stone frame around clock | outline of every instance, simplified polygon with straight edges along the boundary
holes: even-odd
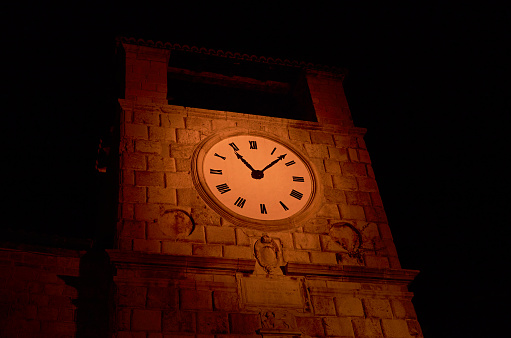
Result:
[[[312,164],[301,151],[294,146],[275,135],[266,132],[251,130],[240,128],[229,128],[210,135],[199,143],[196,147],[192,155],[191,162],[191,174],[193,183],[198,193],[205,202],[210,207],[222,217],[234,225],[265,231],[274,231],[289,230],[298,227],[319,211],[320,205],[319,201],[322,194],[321,184],[319,184],[319,176],[317,171]],[[264,137],[281,144],[291,150],[302,160],[310,174],[312,181],[312,191],[309,199],[304,207],[299,211],[293,215],[287,218],[279,220],[259,220],[243,216],[235,213],[223,205],[214,195],[206,183],[202,167],[205,156],[211,147],[225,138],[240,135],[250,135]]]

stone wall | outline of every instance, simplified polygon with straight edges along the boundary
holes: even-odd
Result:
[[[123,44],[126,51],[126,97],[120,100],[120,162],[119,209],[116,249],[109,252],[116,269],[116,330],[118,337],[205,336],[251,336],[422,337],[407,287],[417,272],[401,269],[367,150],[363,138],[365,129],[354,127],[342,85],[342,77],[311,69],[306,70],[306,79],[318,122],[260,116],[171,105],[164,101],[163,61],[172,53],[171,49]],[[305,155],[319,175],[320,206],[311,217],[289,230],[273,232],[237,226],[222,218],[203,201],[193,184],[191,169],[192,154],[201,141],[209,136],[227,129],[267,133],[291,144]],[[152,81],[158,85],[143,85]]]
[[[120,249],[157,253],[191,255],[233,258],[253,258],[252,246],[265,232],[242,228],[230,224],[207,206],[199,196],[193,185],[190,170],[192,152],[200,141],[213,133],[229,128],[237,128],[248,131],[264,131],[292,144],[307,155],[319,174],[323,192],[322,207],[310,220],[290,231],[267,234],[276,240],[283,251],[284,261],[332,264],[352,264],[382,268],[400,268],[399,263],[379,194],[367,149],[363,140],[364,129],[284,119],[273,118],[174,106],[140,105],[121,99],[122,113],[121,170],[119,235],[118,244]],[[195,221],[192,233],[179,234],[177,229],[170,229],[167,214],[170,210],[180,210]],[[340,237],[351,234],[360,235],[361,243],[341,243]]]
[[[78,297],[77,289],[66,284],[65,277],[77,277],[79,273],[79,253],[75,251],[57,249],[47,250],[29,249],[25,248],[17,249],[0,248],[0,337],[74,337],[76,330],[76,306],[72,301]]]
[[[306,79],[318,122],[268,117],[169,105],[167,99],[167,61],[172,49],[125,42],[122,46],[125,94],[119,101],[119,197],[116,229],[115,248],[105,251],[92,249],[86,252],[59,249],[16,247],[0,248],[0,336],[41,337],[131,337],[158,338],[175,336],[226,337],[423,337],[411,301],[413,294],[406,289],[418,272],[401,269],[367,150],[363,138],[365,129],[354,127],[342,86],[342,76],[305,68]],[[210,208],[198,194],[192,180],[191,157],[198,144],[207,137],[228,128],[249,132],[264,132],[294,146],[310,161],[318,176],[320,202],[311,215],[291,229],[283,231],[257,230],[232,224]]]

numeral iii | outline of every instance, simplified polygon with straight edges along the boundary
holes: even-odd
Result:
[[[241,208],[243,208],[244,205],[246,201],[247,200],[240,197],[238,197],[238,198],[234,204],[235,205]]]

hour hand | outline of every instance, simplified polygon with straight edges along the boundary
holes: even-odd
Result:
[[[236,155],[238,159],[239,159],[252,171],[254,171],[254,169],[243,157],[243,156],[236,152],[235,153]]]
[[[284,159],[287,154],[283,154],[285,155],[280,155],[277,159],[273,161],[264,168],[262,170],[263,172],[267,169],[271,167],[280,161],[280,160]]]

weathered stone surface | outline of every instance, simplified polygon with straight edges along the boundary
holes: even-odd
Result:
[[[211,129],[211,120],[209,119],[198,117],[186,117],[185,120],[187,129],[205,131],[210,131]]]
[[[178,129],[176,131],[177,138],[176,138],[178,143],[183,144],[196,144],[201,141],[200,140],[200,135],[199,131],[196,130]]]
[[[321,144],[334,145],[334,141],[332,135],[333,134],[317,131],[311,131],[310,135],[312,143],[317,144]]]
[[[336,315],[336,311],[333,299],[332,297],[320,296],[312,296],[312,302],[314,310],[315,315],[324,316],[324,315],[329,316],[334,316]]]
[[[147,170],[150,171],[154,171],[175,172],[176,170],[176,165],[175,160],[174,158],[164,157],[160,155],[148,154],[147,157]]]
[[[170,309],[177,309],[179,305],[178,293],[176,288],[170,287],[162,287],[150,286],[147,290],[147,308]]]
[[[122,156],[122,168],[128,168],[132,169],[145,170],[146,166],[146,157],[144,154],[134,153],[123,153]]]
[[[237,313],[229,313],[229,318],[231,333],[236,334],[256,334],[256,330],[261,329],[261,324],[259,314]]]
[[[323,318],[324,328],[325,326],[325,332],[326,336],[349,337],[354,337],[354,333],[350,318],[327,317],[328,318]]]
[[[417,318],[412,302],[409,300],[405,300],[391,299],[390,301],[392,310],[394,315],[394,318],[401,319],[415,319]]]
[[[358,189],[358,185],[357,180],[353,177],[349,177],[338,175],[332,175],[333,185],[334,188],[342,190],[356,190]]]
[[[162,151],[162,147],[160,142],[143,140],[135,140],[135,151],[142,153],[151,153],[160,154]]]
[[[135,331],[160,331],[162,322],[162,312],[158,310],[133,309],[132,318],[131,329]]]
[[[124,129],[124,136],[128,138],[140,139],[144,139],[147,140],[148,138],[148,128],[146,125],[134,124],[125,124]]]
[[[308,155],[313,158],[320,158],[325,159],[323,158],[328,158],[328,148],[326,145],[320,144],[304,144],[304,146]]]
[[[213,303],[212,292],[208,290],[184,289],[179,290],[180,310],[213,310]]]
[[[197,312],[197,333],[204,334],[228,334],[228,322],[227,313],[223,312]]]
[[[135,182],[137,186],[163,186],[164,182],[163,177],[163,173],[161,172],[145,171],[135,171]]]
[[[384,332],[385,337],[394,338],[410,338],[412,337],[409,332],[407,323],[405,320],[395,319],[382,319],[381,323],[383,334]]]
[[[154,125],[156,126],[160,124],[159,119],[159,114],[156,112],[149,111],[145,110],[135,110],[133,116],[133,122],[137,124],[150,125]]]
[[[147,293],[147,288],[143,287],[139,287],[127,285],[119,285],[117,290],[118,294],[118,301],[120,305],[135,306],[145,306]]]
[[[222,246],[220,245],[195,244],[194,244],[192,247],[193,255],[209,257],[221,257],[222,255]]]
[[[332,252],[315,252],[311,251],[310,254],[310,258],[312,263],[319,264],[337,264],[337,261],[336,254]]]
[[[299,249],[312,250],[321,250],[320,242],[319,240],[319,236],[315,234],[303,233],[293,233],[293,237],[295,242],[295,248]]]
[[[196,331],[196,313],[187,311],[163,311],[163,318],[162,322],[163,332],[171,332],[192,333]]]
[[[355,337],[383,337],[382,329],[380,323],[380,319],[370,318],[352,318],[352,323],[355,335]]]
[[[326,159],[324,162],[326,172],[334,174],[341,174],[341,169],[339,161],[334,160],[330,160]]]
[[[231,312],[232,311],[237,311],[239,308],[239,298],[237,293],[233,292],[217,291],[213,291],[214,306],[214,310],[219,310]]]
[[[190,243],[179,242],[169,241],[163,241],[162,244],[162,253],[166,254],[175,255],[192,255],[193,251],[192,250],[192,244]]]
[[[293,128],[289,128],[289,138],[292,140],[300,141],[302,142],[309,143],[311,142],[309,132],[305,130],[301,129]]]
[[[254,257],[254,252],[252,248],[250,247],[244,246],[226,245],[224,246],[223,247],[223,257],[227,258],[231,258],[238,259],[236,258],[253,259]]]
[[[205,206],[201,207],[193,207],[191,211],[191,215],[194,220],[196,224],[208,226],[209,225],[220,226],[221,224],[220,216],[215,212],[209,208]]]
[[[339,316],[362,317],[364,316],[364,311],[362,303],[360,299],[354,297],[346,296],[344,297],[336,297],[335,300],[336,309]]]
[[[297,326],[300,331],[305,335],[314,337],[323,336],[325,335],[324,330],[322,322],[320,318],[308,317],[296,317]]]
[[[341,204],[340,207],[340,212],[343,219],[354,220],[366,220],[366,219],[363,206],[353,205]]]
[[[285,262],[296,262],[309,263],[310,261],[309,253],[306,251],[288,250],[284,249],[283,252],[283,258]]]
[[[169,142],[172,141],[176,142],[176,130],[173,128],[167,128],[151,126],[149,128],[149,140],[154,141],[165,141]]]
[[[161,252],[161,242],[158,240],[138,239],[134,239],[133,242],[133,250],[136,251],[144,252],[157,253]]]
[[[301,289],[301,285],[299,281],[288,280],[284,279],[272,279],[256,277],[241,278],[241,288],[242,302],[247,305],[266,307],[271,308],[275,306],[301,308],[303,307],[304,301]]]
[[[157,186],[159,187],[151,187],[151,186],[147,188],[147,203],[159,203],[172,204],[176,204],[176,189],[172,187],[166,187],[168,188]]]
[[[175,114],[169,113],[167,114],[163,113],[165,114],[160,114],[161,120],[161,126],[164,127],[179,128],[183,128],[185,127],[183,115],[179,114]]]
[[[205,226],[206,234],[206,239],[207,243],[216,244],[224,244],[231,245],[235,244],[235,233],[234,228],[229,227],[209,226]]]
[[[379,299],[367,298],[363,299],[364,307],[366,311],[366,315],[369,317],[386,318],[392,318],[392,312],[389,300],[385,299]]]
[[[171,188],[177,189],[182,188],[192,188],[193,186],[192,180],[190,175],[186,172],[169,172],[165,174],[166,182],[166,187]]]

